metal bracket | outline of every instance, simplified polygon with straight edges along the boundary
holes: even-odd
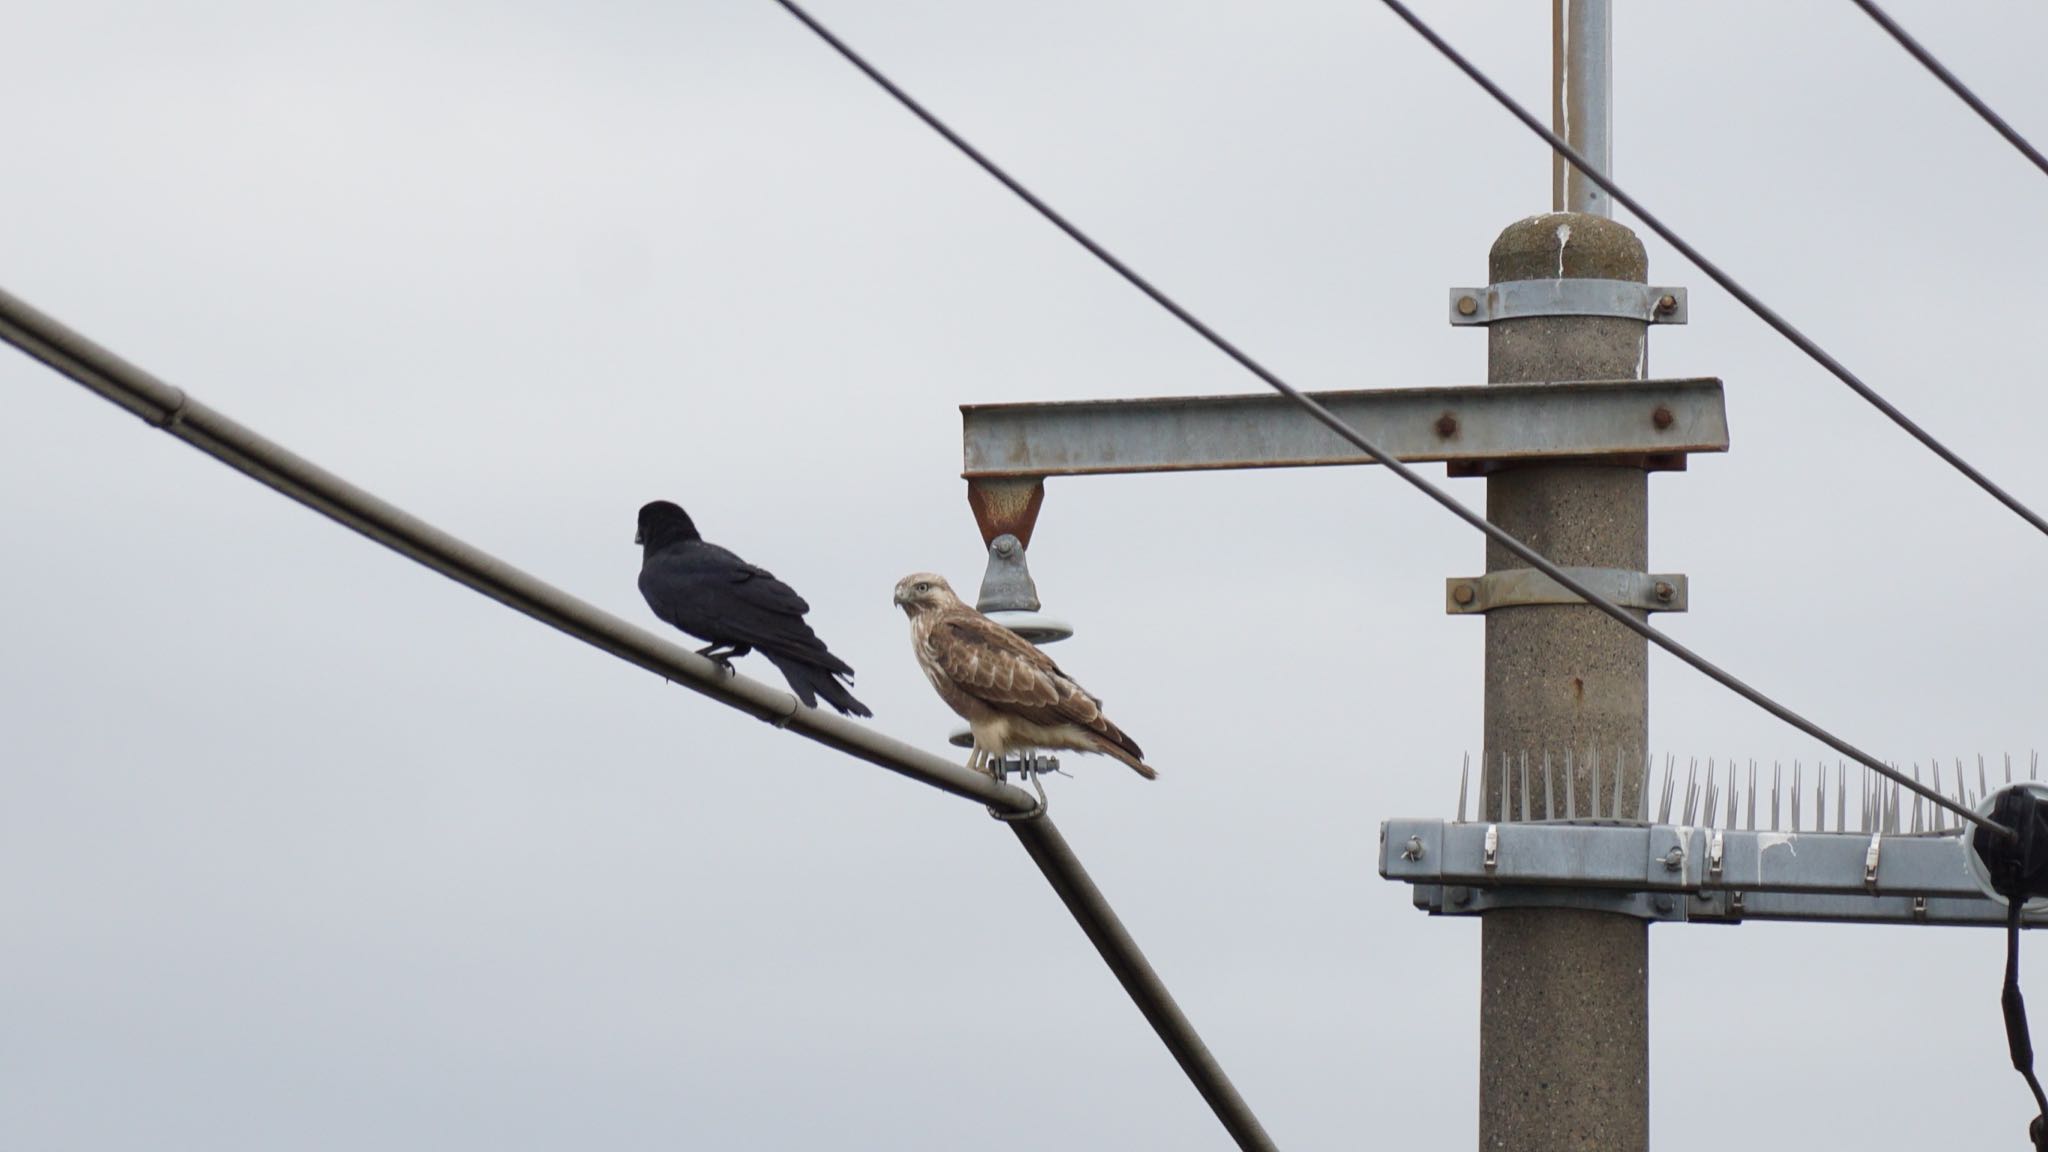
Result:
[[[1643,873],[1650,886],[1658,889],[1691,887],[1697,884],[1696,868],[1689,868],[1688,863],[1696,858],[1693,842],[1695,829],[1680,825],[1653,825],[1648,827],[1648,854]]]
[[[1648,458],[1652,467],[1680,467],[1687,453],[1727,451],[1729,434],[1721,382],[1706,378],[1490,385],[1311,393],[1312,397],[1403,462],[1444,461],[1465,469],[1528,460]],[[984,488],[1008,478],[1276,467],[1358,465],[1371,460],[1281,395],[1252,395],[963,405],[963,476]],[[1003,488],[1028,509],[1030,484]],[[983,524],[1027,536],[1004,517]]]
[[[1521,822],[1487,824],[1401,819],[1384,823],[1379,868],[1382,877],[1415,885],[1414,902],[1434,914],[1463,915],[1501,907],[1584,907],[1660,920],[1737,922],[1746,919],[1911,924],[2000,926],[2006,914],[2004,902],[1987,895],[1967,864],[1968,837],[1955,832],[1915,835],[1710,829],[1680,824]],[[2029,907],[2022,922],[2031,927],[2048,926],[2048,907]]]
[[[1449,319],[1453,326],[1484,326],[1498,321],[1549,316],[1585,316],[1630,319],[1655,324],[1685,324],[1688,320],[1687,289],[1680,287],[1653,286],[1630,281],[1573,278],[1569,279],[1514,281],[1480,287],[1454,287],[1449,290]]]
[[[1536,605],[1581,604],[1583,600],[1546,575],[1534,569],[1519,568],[1498,571],[1471,578],[1449,578],[1446,583],[1446,611],[1453,615],[1482,614],[1497,608]],[[1689,591],[1687,576],[1673,573],[1642,573],[1610,568],[1568,567],[1563,571],[1620,606],[1652,612],[1687,612]]]
[[[1049,775],[1061,774],[1060,761],[1056,756],[1033,752],[1029,753],[1013,753],[1000,760],[991,759],[988,763],[988,769],[998,782],[1006,782],[1013,776]],[[972,731],[964,728],[952,735],[948,742],[960,747],[972,747]]]
[[[1413,896],[1415,906],[1434,915],[1473,915],[1500,908],[1571,908],[1631,916],[1648,921],[1685,921],[1689,916],[1685,901],[1665,893],[1628,893],[1597,890],[1558,888],[1486,888],[1463,886],[1416,885]]]

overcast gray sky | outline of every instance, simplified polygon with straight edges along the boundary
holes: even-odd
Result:
[[[1010,836],[976,808],[778,732],[580,645],[364,542],[10,352],[0,355],[0,604],[0,1145],[23,1149],[1227,1148],[1226,1138]],[[549,580],[638,621],[633,511],[660,496],[800,589],[886,731],[940,749],[953,720],[916,670],[890,585],[926,567],[972,586],[984,561],[958,475],[960,402],[1255,391],[1251,381],[973,170],[770,3],[126,3],[6,4],[0,48],[0,283],[293,449]],[[1476,535],[1375,469],[1055,480],[1031,555],[1046,606],[1079,630],[1056,654],[1145,746],[1162,780],[1071,757],[1053,805],[1070,839],[1282,1147],[1470,1148],[1475,1140],[1478,924],[1425,918],[1373,866],[1380,819],[1451,814],[1460,756],[1479,740],[1482,624],[1442,614],[1442,579],[1483,567]],[[1543,148],[1371,0],[1270,4],[816,0],[818,14],[1127,259],[1304,388],[1480,383],[1485,340],[1443,322],[1445,286],[1482,282],[1493,236],[1549,202]],[[1616,169],[1630,188],[1877,386],[2038,508],[2048,504],[2039,338],[2048,184],[1846,3],[1627,4],[1616,18]],[[2042,735],[2045,540],[1950,473],[1652,239],[1651,278],[1692,288],[1691,326],[1654,334],[1652,373],[1724,377],[1735,450],[1654,479],[1652,567],[1692,577],[1692,612],[1661,624],[1862,745],[1902,759],[2029,750]],[[1659,1147],[2022,1147],[2030,1101],[2007,1063],[1997,1005],[2001,940],[1987,931],[1753,925],[1652,931],[1653,1130]],[[2048,139],[2039,4],[1898,2],[1890,7],[2022,130]],[[1653,662],[1653,742],[1680,755],[1812,759],[1817,745],[1661,658]],[[1547,106],[1548,4],[1422,4],[1423,11],[1529,103]],[[2027,986],[2048,997],[2048,942],[2028,941]]]

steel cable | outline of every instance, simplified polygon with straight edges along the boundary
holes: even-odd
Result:
[[[1975,824],[2009,836],[2011,831],[1897,771],[1744,682],[1599,594],[1505,530],[1489,522],[1374,443],[1329,410],[1279,377],[1131,268],[944,123],[793,0],[774,0],[894,99],[1056,227],[1212,345],[1379,464],[1530,565],[1632,631],[1772,715],[1909,790]]]
[[[1818,344],[1671,229],[1507,93],[1400,0],[1382,0],[1392,11],[1534,133],[1744,306],[1932,452],[2039,531],[2048,536],[2048,521],[1976,468],[1919,425]]]
[[[2044,174],[2048,174],[2048,159],[1928,50],[1872,0],[1851,0],[1901,46]]]
[[[0,291],[0,339],[170,435],[391,550],[559,631],[757,718],[849,755],[1009,814],[1026,815],[1010,828],[1176,1060],[1244,1149],[1260,1152],[1275,1147],[1042,806],[1028,793],[841,716],[802,706],[792,694],[721,668],[709,659],[595,607],[404,511],[220,413],[4,291]]]

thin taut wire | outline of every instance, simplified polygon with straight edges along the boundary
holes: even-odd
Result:
[[[1554,150],[1753,313],[1931,451],[2046,536],[2048,521],[1957,454],[1892,404],[1847,367],[1672,230],[1518,102],[1399,0],[1382,0],[1392,11]]]
[[[1143,277],[968,142],[792,0],[774,1],[950,144],[1113,271],[1224,354],[1375,461],[1498,544],[1608,616],[1770,714],[1831,747],[1943,805],[1955,807],[1946,797],[1935,797],[1870,756],[1649,625],[1600,594],[1508,532],[1491,523],[1370,440],[1311,397],[1292,386]],[[1955,808],[1962,818],[2009,836],[2010,830],[1970,810]],[[1635,206],[1617,194],[1616,198],[1635,210]],[[1508,799],[1503,791],[1502,812]]]
[[[2044,174],[2048,174],[2048,159],[1919,42],[1899,25],[1872,0],[1851,0],[1901,46]]]

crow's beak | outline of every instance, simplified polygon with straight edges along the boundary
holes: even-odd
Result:
[[[634,544],[644,546],[644,532],[637,530],[634,540]]]

